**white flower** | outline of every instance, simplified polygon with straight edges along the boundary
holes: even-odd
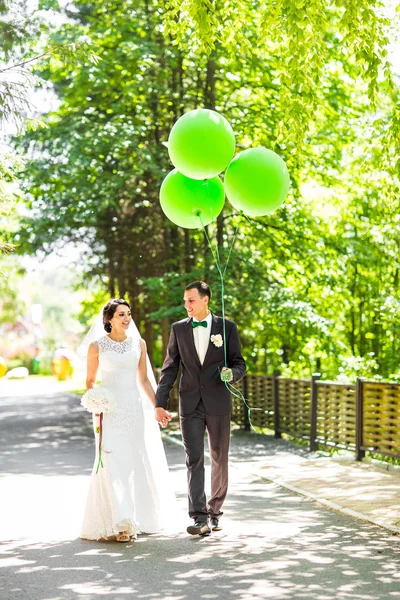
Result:
[[[216,334],[218,335],[212,335],[211,338],[210,337],[212,343],[217,347],[221,347],[223,344],[223,340],[221,334]]]
[[[110,413],[114,412],[115,404],[114,397],[110,390],[109,390],[100,386],[99,387],[87,390],[87,392],[82,396],[81,401],[81,405],[85,407],[88,412],[95,413]]]

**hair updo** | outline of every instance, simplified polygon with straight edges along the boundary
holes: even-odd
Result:
[[[110,322],[114,315],[119,305],[123,305],[127,306],[130,310],[130,305],[123,299],[119,299],[115,298],[106,303],[103,309],[103,325],[106,332],[110,333],[112,329],[112,326]]]

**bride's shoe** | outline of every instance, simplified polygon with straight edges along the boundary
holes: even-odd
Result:
[[[122,543],[127,543],[130,541],[131,537],[127,531],[126,531],[119,533],[116,537],[116,541]]]

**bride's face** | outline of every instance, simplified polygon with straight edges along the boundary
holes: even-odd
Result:
[[[131,319],[131,312],[129,308],[125,305],[119,305],[116,310],[110,322],[114,331],[125,331],[128,329]]]

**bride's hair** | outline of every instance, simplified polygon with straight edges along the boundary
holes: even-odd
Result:
[[[123,299],[114,298],[107,302],[103,309],[103,322],[104,328],[107,333],[111,333],[112,327],[110,321],[113,317],[119,305],[125,305],[130,309],[128,302]]]

